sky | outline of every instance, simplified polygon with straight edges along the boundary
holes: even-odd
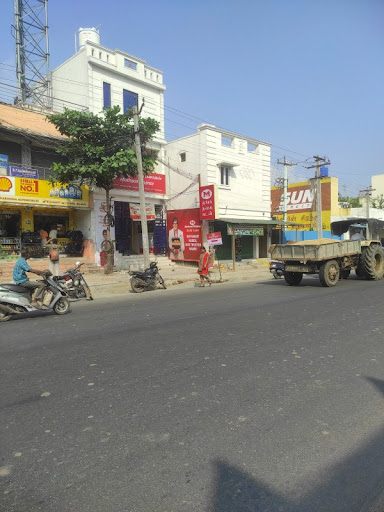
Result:
[[[198,125],[203,122],[271,144],[272,180],[284,173],[278,162],[285,157],[296,165],[289,168],[289,182],[294,183],[314,176],[314,169],[307,169],[316,155],[329,159],[329,175],[339,177],[339,192],[343,195],[358,196],[360,191],[371,185],[371,175],[384,174],[384,65],[384,0],[143,0],[136,2],[124,0],[48,0],[48,13],[51,70],[55,68],[75,52],[75,32],[81,27],[99,27],[102,45],[111,49],[118,49],[145,60],[147,64],[163,71],[165,86],[165,136],[170,140],[194,133]],[[15,41],[12,34],[14,0],[0,0],[0,101],[12,104],[16,91]],[[27,0],[31,5],[39,0]]]

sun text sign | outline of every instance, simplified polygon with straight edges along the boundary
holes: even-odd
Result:
[[[199,187],[200,211],[200,220],[213,220],[216,218],[215,213],[215,189],[214,185],[203,186]]]

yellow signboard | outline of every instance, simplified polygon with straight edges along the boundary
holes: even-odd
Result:
[[[293,230],[297,229],[302,230],[317,230],[317,217],[316,212],[302,212],[298,213],[287,213],[287,221],[297,224],[296,226],[286,226],[285,229],[288,230]],[[322,218],[323,230],[331,230],[330,222],[331,224],[331,211],[322,211]],[[276,220],[283,220],[283,215],[275,215]]]
[[[84,208],[89,206],[89,188],[86,186],[81,186],[70,184],[63,184],[57,183],[53,185],[48,181],[35,179],[3,176],[0,182],[0,201],[17,204],[39,205]]]

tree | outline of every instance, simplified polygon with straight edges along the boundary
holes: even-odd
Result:
[[[382,194],[381,194],[376,197],[371,199],[371,204],[373,208],[382,209],[384,208],[384,195]]]
[[[65,109],[64,113],[47,115],[48,120],[55,125],[61,134],[68,137],[67,142],[58,148],[57,152],[68,158],[68,164],[54,163],[52,167],[52,181],[64,183],[75,182],[106,190],[106,229],[110,240],[111,217],[108,215],[110,211],[110,192],[117,177],[137,176],[137,160],[134,147],[135,139],[132,112],[120,113],[120,108],[116,106],[105,110],[99,116],[92,113]],[[147,144],[159,129],[159,124],[154,118],[139,119],[140,140],[142,148],[143,173],[147,174],[153,171],[156,161],[156,152],[146,148]],[[107,252],[106,274],[112,272],[113,260],[112,251]],[[146,222],[144,216],[141,222]]]
[[[339,193],[338,202],[341,203],[346,203],[348,204],[350,208],[357,208],[361,206],[361,201],[359,197],[357,197],[341,196]]]

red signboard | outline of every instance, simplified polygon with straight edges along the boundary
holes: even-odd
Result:
[[[203,186],[199,187],[200,209],[200,220],[215,220],[215,204],[214,189],[214,185],[209,185],[207,186]]]
[[[165,175],[152,173],[144,177],[144,191],[149,193],[158,194],[165,194],[166,190]],[[113,184],[113,188],[118,189],[134,191],[138,191],[139,187],[138,176],[134,177],[122,177],[115,179]]]
[[[169,254],[169,258],[173,260],[199,261],[201,242],[201,228],[199,216],[199,209],[194,209],[170,210],[167,213],[168,244]]]

